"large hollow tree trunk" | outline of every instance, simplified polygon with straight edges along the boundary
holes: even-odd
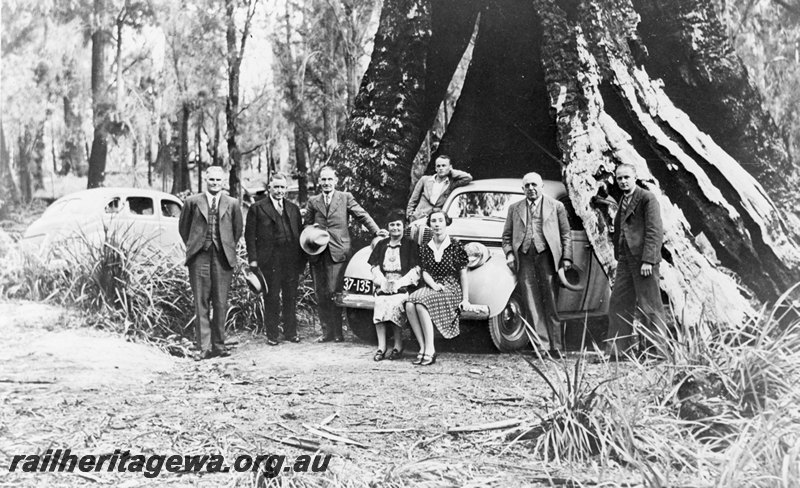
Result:
[[[662,288],[669,297],[676,316],[689,325],[702,320],[719,323],[737,323],[754,309],[747,288],[760,300],[772,299],[800,278],[800,249],[797,242],[797,170],[761,100],[724,35],[710,0],[533,0],[489,0],[481,2],[478,36],[462,92],[439,151],[446,152],[477,177],[519,177],[532,170],[563,181],[597,255],[610,277],[616,266],[610,241],[611,207],[596,205],[596,196],[620,196],[611,176],[618,163],[634,164],[642,185],[655,193],[660,203],[664,226]],[[472,29],[479,2],[459,2],[456,8],[447,0],[387,0],[384,5],[371,63],[335,157],[350,187],[372,212],[403,203],[407,195],[410,164],[428,129]]]
[[[374,44],[372,60],[365,74],[351,114],[339,144],[331,159],[331,164],[337,167],[341,181],[359,196],[360,201],[379,216],[394,207],[404,208],[408,194],[412,162],[433,121],[451,78],[471,37],[480,2],[473,0],[444,0],[432,3],[424,0],[386,0],[384,4]]]

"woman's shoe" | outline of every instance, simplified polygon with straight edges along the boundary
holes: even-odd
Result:
[[[415,365],[419,365],[422,363],[426,356],[425,356],[424,352],[420,352],[416,357],[416,360],[411,363]]]
[[[435,364],[437,355],[436,356],[436,352],[431,355],[424,355],[423,361],[419,365],[426,366],[427,366]]]
[[[377,361],[381,361],[385,358],[385,354],[383,350],[378,349],[375,354],[373,358],[374,361],[379,362]]]
[[[390,360],[396,360],[402,358],[403,353],[403,349],[397,350],[399,349],[393,348],[389,355],[387,359]]]

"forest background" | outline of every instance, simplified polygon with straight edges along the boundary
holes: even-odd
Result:
[[[300,201],[337,145],[370,58],[382,2],[375,0],[198,0],[194,1],[74,0],[67,2],[10,0],[2,4],[2,107],[0,161],[0,214],[7,213],[12,202],[30,202],[35,196],[50,200],[84,187],[117,186],[151,187],[177,194],[201,189],[198,170],[217,163],[231,169],[230,192],[236,196],[260,174],[278,170],[289,173],[299,181]],[[762,95],[795,161],[800,148],[800,6],[787,0],[718,0],[716,6],[737,51]],[[412,181],[423,173],[455,107],[472,52],[468,47],[409,176]]]

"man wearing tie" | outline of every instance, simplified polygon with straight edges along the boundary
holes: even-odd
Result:
[[[615,280],[609,305],[609,322],[606,354],[608,359],[614,361],[627,359],[629,354],[634,353],[637,342],[632,325],[637,308],[643,312],[645,327],[652,328],[654,323],[664,323],[664,313],[659,284],[659,267],[663,235],[663,229],[659,204],[654,194],[636,185],[636,168],[629,164],[620,164],[615,171],[616,182],[624,194],[615,218],[613,240],[615,257],[618,261]]]
[[[287,179],[283,174],[277,173],[272,176],[268,188],[269,196],[254,204],[248,211],[245,235],[249,264],[253,268],[259,267],[268,286],[264,296],[265,310],[264,324],[269,345],[278,345],[278,332],[279,316],[283,319],[283,333],[285,340],[296,343],[300,341],[297,332],[296,303],[299,275],[305,263],[303,252],[299,244],[301,217],[299,207],[285,198],[287,187]],[[279,315],[279,306],[282,298],[282,304]]]
[[[543,181],[540,175],[532,172],[523,177],[523,189],[527,198],[510,206],[502,235],[502,245],[509,268],[516,273],[525,311],[525,318],[535,329],[542,354],[559,359],[563,353],[562,333],[557,313],[554,291],[554,272],[559,266],[570,269],[572,260],[572,247],[570,229],[566,209],[562,203],[543,194]]]
[[[369,232],[376,235],[387,236],[387,232],[380,229],[372,218],[356,201],[351,193],[334,190],[338,180],[333,168],[326,166],[320,172],[318,180],[322,193],[309,198],[306,208],[305,225],[313,225],[328,231],[330,239],[326,249],[320,254],[310,258],[310,263],[323,333],[317,342],[343,341],[342,324],[342,312],[333,301],[336,293],[341,291],[346,262],[350,256],[351,248],[349,229],[349,216],[355,217],[356,221],[368,228]]]
[[[224,329],[227,312],[227,298],[234,267],[237,261],[236,245],[242,235],[243,223],[241,211],[237,200],[222,193],[225,172],[221,166],[211,166],[206,171],[205,178],[207,191],[187,198],[179,217],[179,231],[186,248],[186,264],[189,268],[190,284],[193,292],[195,309],[195,330],[196,342],[199,352],[197,359],[206,359],[218,356],[228,356],[224,343]],[[213,318],[209,318],[209,301],[213,312]]]

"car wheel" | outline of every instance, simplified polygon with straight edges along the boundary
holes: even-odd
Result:
[[[352,308],[347,308],[346,311],[347,320],[349,329],[359,338],[362,340],[372,344],[377,344],[377,337],[374,323],[373,322],[373,311],[371,310]]]
[[[489,328],[492,340],[497,348],[502,352],[509,352],[518,350],[523,348],[530,343],[525,330],[525,323],[523,316],[521,302],[517,295],[512,295],[503,311],[499,314],[489,319]]]

